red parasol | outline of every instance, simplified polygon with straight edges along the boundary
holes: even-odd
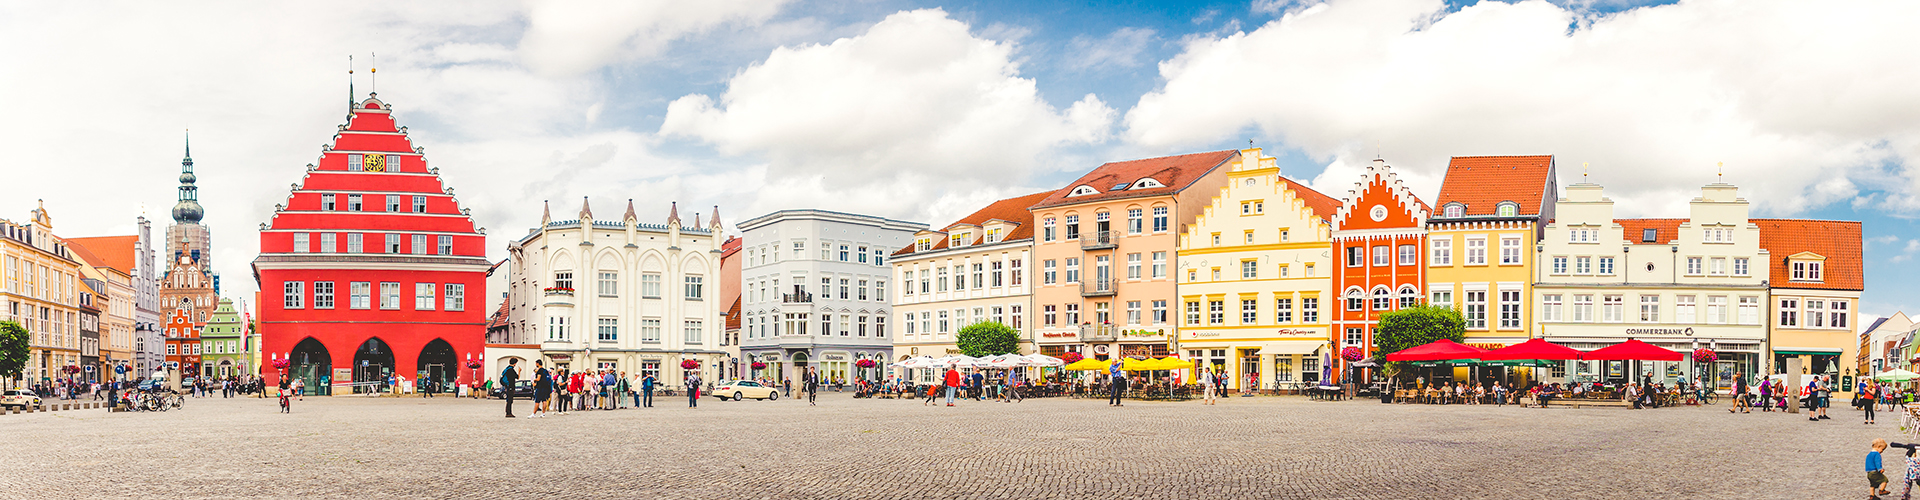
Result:
[[[1681,361],[1684,357],[1681,353],[1643,342],[1636,339],[1631,339],[1625,342],[1585,353],[1582,359],[1589,360],[1639,360],[1662,361]]]
[[[1406,349],[1385,355],[1388,361],[1439,361],[1463,359],[1479,359],[1487,352],[1486,350],[1462,344],[1447,339],[1443,339],[1428,344]]]
[[[1492,361],[1497,360],[1575,360],[1582,359],[1584,353],[1578,350],[1552,343],[1543,339],[1535,338],[1525,342],[1487,352],[1480,359]]]

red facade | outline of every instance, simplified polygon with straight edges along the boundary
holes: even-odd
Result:
[[[1332,334],[1339,347],[1359,347],[1371,356],[1373,352],[1373,329],[1382,313],[1425,302],[1426,262],[1425,225],[1430,212],[1428,206],[1404,187],[1384,161],[1376,159],[1363,178],[1346,197],[1344,204],[1333,220],[1334,257],[1339,270],[1332,275],[1332,290],[1340,299],[1332,318]],[[1335,377],[1345,372],[1337,369]]]
[[[170,315],[165,327],[166,361],[188,376],[200,373],[200,354],[196,349],[200,347],[199,328],[191,313],[184,309],[175,309]]]
[[[388,105],[372,96],[352,107],[347,122],[260,233],[260,255],[253,264],[263,301],[258,305],[263,364],[271,367],[274,359],[291,359],[286,375],[304,379],[310,395],[330,385],[341,391],[351,381],[362,389],[396,374],[410,382],[429,377],[437,381],[466,383],[473,375],[465,363],[482,356],[485,327],[485,238],[404,131],[395,124]],[[269,382],[277,384],[280,374],[266,369]]]

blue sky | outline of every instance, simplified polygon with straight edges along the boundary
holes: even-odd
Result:
[[[1210,2],[968,2],[717,0],[708,2],[469,2],[320,5],[224,3],[11,4],[0,8],[0,39],[8,67],[33,69],[0,74],[0,90],[24,98],[6,135],[36,146],[16,154],[16,165],[79,165],[106,174],[78,180],[67,169],[8,169],[16,180],[50,187],[31,197],[0,198],[0,216],[24,220],[35,198],[46,198],[63,235],[125,234],[140,211],[159,216],[171,205],[181,129],[193,127],[203,195],[228,283],[246,288],[257,228],[340,121],[347,54],[359,60],[361,93],[374,86],[363,69],[379,53],[382,94],[484,227],[501,242],[536,225],[543,199],[570,214],[584,195],[606,212],[635,197],[642,217],[663,217],[669,200],[703,213],[718,204],[728,221],[801,205],[944,223],[994,199],[1057,187],[1103,161],[1258,145],[1280,158],[1285,173],[1337,197],[1376,153],[1395,165],[1422,196],[1433,196],[1449,155],[1555,154],[1566,185],[1586,162],[1625,216],[1679,216],[1720,162],[1761,216],[1855,219],[1867,223],[1868,315],[1920,308],[1902,284],[1920,279],[1911,259],[1920,255],[1919,91],[1919,37],[1898,21],[1920,15],[1912,1],[1465,2],[1374,0]]]

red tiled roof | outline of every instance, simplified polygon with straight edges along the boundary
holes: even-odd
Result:
[[[1465,205],[1463,214],[1467,216],[1493,216],[1500,202],[1511,201],[1518,204],[1518,215],[1540,215],[1547,190],[1553,179],[1554,164],[1552,155],[1532,156],[1484,156],[1452,157],[1436,205],[1442,210],[1452,202]],[[1441,217],[1445,213],[1436,213],[1435,218]]]
[[[487,330],[491,330],[495,328],[506,326],[508,315],[508,301],[502,300],[500,305],[496,312],[490,316],[485,328]]]
[[[1769,282],[1771,287],[1788,288],[1844,290],[1864,290],[1862,222],[1853,221],[1811,220],[1801,219],[1750,219],[1760,230],[1760,247],[1769,251]],[[1787,257],[1803,252],[1811,252],[1824,257],[1823,282],[1817,283],[1791,281],[1787,263]]]
[[[741,300],[736,298],[732,303],[725,315],[725,329],[730,330],[737,330],[741,328]]]
[[[1315,216],[1330,222],[1333,216],[1342,207],[1342,201],[1314,190],[1305,184],[1283,178],[1287,188],[1293,190],[1297,196],[1305,202],[1306,206],[1314,211]]]
[[[69,239],[68,244],[68,248],[75,257],[82,262],[92,267],[100,267],[107,266],[103,259],[93,253],[86,246],[74,244]]]
[[[1000,241],[1012,241],[1031,238],[1033,234],[1033,215],[1027,208],[1055,193],[1048,191],[997,201],[943,228],[937,233],[961,224],[980,226],[991,220],[1001,220],[1017,224],[1002,237]],[[945,249],[949,246],[950,238],[942,237],[935,240],[929,251]],[[897,256],[915,253],[915,243],[910,243],[892,254]],[[970,244],[975,245],[983,243],[985,230],[977,232]]]
[[[103,265],[117,269],[130,275],[135,274],[136,260],[136,248],[139,238],[136,234],[124,236],[111,236],[76,238],[70,238],[66,239],[71,248],[83,247],[88,251],[101,259],[104,264],[92,263],[96,266]]]
[[[1676,218],[1646,218],[1642,219],[1614,219],[1615,223],[1623,226],[1623,241],[1636,244],[1645,243],[1665,244],[1678,240],[1678,229],[1681,224],[1687,222],[1688,219]],[[1643,241],[1644,230],[1649,228],[1657,230],[1656,240],[1652,242]]]
[[[722,243],[722,259],[727,258],[740,251],[743,242],[741,238],[730,236]]]
[[[1179,192],[1207,173],[1238,156],[1238,150],[1219,151],[1105,163],[1031,207],[1035,209],[1092,202],[1162,195]],[[1143,178],[1153,178],[1165,187],[1133,190],[1111,190],[1116,185],[1133,183]],[[1094,188],[1099,193],[1068,198],[1068,194],[1075,188],[1083,185]]]

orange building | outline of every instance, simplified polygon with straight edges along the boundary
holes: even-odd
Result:
[[[1237,150],[1227,150],[1103,164],[1029,209],[1039,226],[1034,252],[1038,274],[1034,295],[1036,342],[1042,354],[1055,355],[1077,351],[1090,358],[1109,359],[1114,355],[1166,356],[1170,351],[1169,341],[1176,336],[1176,280],[1177,236],[1184,226],[1193,222],[1227,183],[1228,165],[1241,156]]]
[[[1333,218],[1333,244],[1338,271],[1333,273],[1332,289],[1343,299],[1332,315],[1331,327],[1336,333],[1340,348],[1359,347],[1370,356],[1374,349],[1373,330],[1381,313],[1422,303],[1426,277],[1425,254],[1426,225],[1430,208],[1402,184],[1384,160],[1375,159],[1361,179],[1345,197],[1343,205]],[[1329,380],[1341,381],[1345,362],[1343,358]]]

